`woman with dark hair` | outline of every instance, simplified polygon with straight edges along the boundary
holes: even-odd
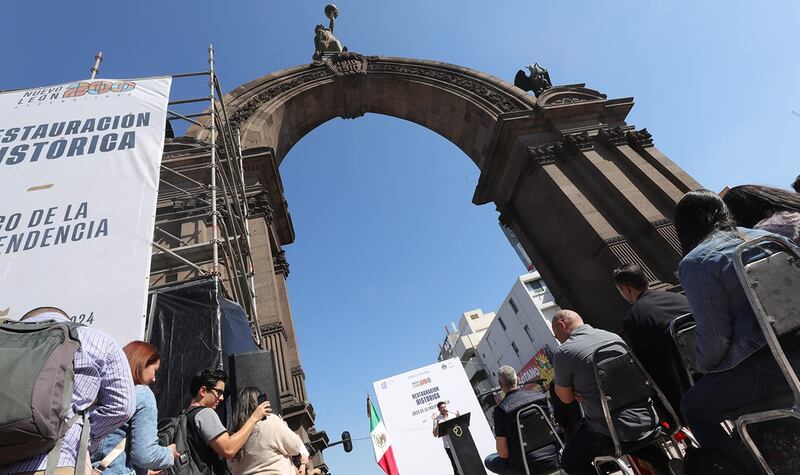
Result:
[[[679,276],[696,321],[697,366],[705,374],[681,399],[681,410],[686,422],[703,448],[712,450],[740,469],[747,471],[748,463],[735,442],[719,424],[757,402],[784,395],[791,395],[791,391],[769,350],[752,308],[737,277],[733,264],[735,250],[744,241],[772,233],[737,227],[729,210],[719,195],[707,190],[688,192],[676,206],[674,221],[684,256],[679,265]],[[786,353],[796,367],[800,367],[800,352]],[[762,252],[756,251],[743,256],[745,263],[762,256]]]
[[[157,372],[160,366],[160,356],[154,345],[141,341],[134,341],[122,348],[129,362],[135,386],[136,402],[136,410],[132,418],[122,426],[101,440],[91,456],[93,466],[105,475],[147,475],[148,470],[161,470],[172,466],[175,458],[179,456],[174,444],[167,447],[159,446],[157,434],[157,419],[158,415],[155,397],[149,386],[155,382]]]
[[[308,463],[308,452],[298,435],[293,432],[282,418],[275,414],[269,414],[257,424],[244,446],[228,463],[233,475],[290,475],[305,474],[305,468]],[[236,432],[242,427],[259,404],[258,399],[261,394],[257,388],[249,386],[239,391],[231,431]],[[291,457],[301,455],[301,467],[297,470],[293,465]]]
[[[723,199],[739,226],[757,229],[763,229],[786,237],[800,246],[800,194],[780,189],[756,185],[743,185],[732,188],[725,193]]]

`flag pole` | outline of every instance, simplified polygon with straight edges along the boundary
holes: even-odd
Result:
[[[95,62],[93,66],[90,70],[91,71],[91,75],[90,80],[94,80],[96,77],[96,75],[99,71],[99,66],[103,59],[102,55],[102,51],[100,51],[95,57]]]

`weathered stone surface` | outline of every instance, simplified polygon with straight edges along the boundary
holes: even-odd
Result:
[[[271,147],[278,164],[296,142],[317,126],[335,117],[355,118],[371,111],[419,123],[456,144],[482,171],[473,199],[476,204],[494,202],[507,224],[513,229],[561,304],[579,310],[589,322],[616,330],[626,307],[609,279],[613,268],[627,261],[642,262],[654,284],[675,283],[674,271],[679,257],[674,241],[674,228],[669,221],[675,204],[683,193],[701,186],[655,148],[650,132],[630,126],[624,120],[633,106],[632,98],[612,99],[581,84],[556,86],[545,90],[537,98],[497,78],[462,67],[438,62],[345,53],[325,57],[323,61],[270,74],[237,88],[223,98],[229,115],[241,130],[245,148]],[[287,314],[282,264],[278,261],[279,302],[285,319]],[[193,128],[189,133],[203,140],[206,132]]]

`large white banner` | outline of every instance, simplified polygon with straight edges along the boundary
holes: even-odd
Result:
[[[439,401],[446,401],[449,412],[470,413],[470,430],[478,451],[483,459],[495,451],[495,443],[493,435],[463,368],[457,357],[374,382],[373,385],[393,448],[400,474],[443,474],[452,472],[451,464],[444,450],[442,440],[432,436],[433,419],[438,413],[436,405]]]
[[[121,345],[142,337],[161,156],[164,142],[166,113],[171,77],[145,79],[80,81],[48,87],[0,94],[0,315],[16,319],[34,307],[53,306],[63,309],[75,320],[98,328],[116,338]]]

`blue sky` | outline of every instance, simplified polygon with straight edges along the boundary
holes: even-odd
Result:
[[[290,151],[281,169],[298,240],[286,249],[291,268],[288,284],[310,397],[316,409],[318,428],[327,430],[332,440],[345,429],[357,437],[368,435],[365,400],[372,381],[426,364],[435,359],[444,324],[470,308],[494,311],[523,269],[497,225],[497,214],[490,206],[476,207],[470,203],[479,172],[460,150],[434,133],[399,119],[369,115],[354,121],[332,120],[309,134]],[[583,83],[612,97],[633,96],[637,101],[628,121],[653,133],[656,146],[707,187],[717,190],[728,184],[759,183],[786,187],[800,171],[795,149],[800,126],[800,113],[799,2],[758,3],[739,1],[669,2],[641,1],[476,2],[478,1],[337,1],[340,11],[335,33],[351,51],[445,61],[470,67],[512,81],[516,70],[535,61],[547,67],[555,84]],[[218,73],[226,91],[269,72],[311,61],[313,25],[324,22],[323,2],[297,1],[161,1],[82,3],[28,1],[3,3],[1,89],[47,85],[86,77],[97,49],[105,52],[100,77],[142,77],[206,69],[207,43],[215,44]],[[325,453],[333,474],[379,474],[368,441],[360,441],[350,455],[336,447]],[[198,96],[206,90],[202,80],[177,82],[173,97]]]

